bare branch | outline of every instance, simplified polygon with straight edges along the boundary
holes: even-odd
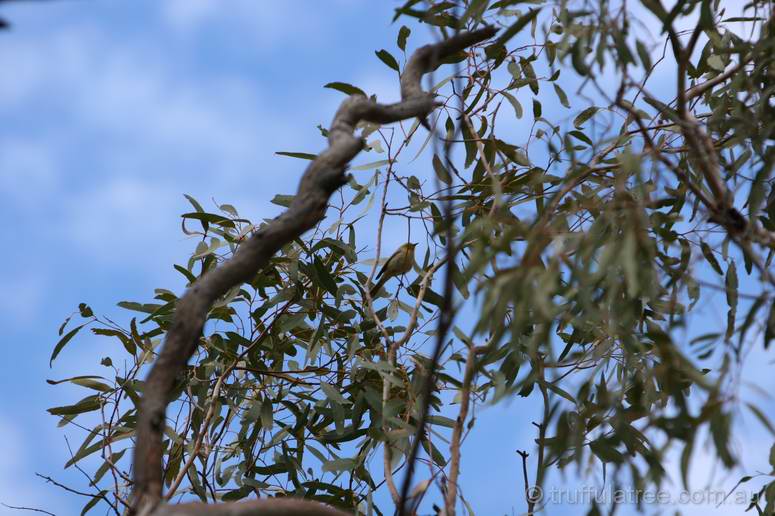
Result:
[[[37,512],[53,516],[57,516],[55,514],[44,510],[31,507],[21,506],[14,506],[3,503],[0,503],[0,505],[9,509],[16,510],[24,511]]]
[[[455,508],[458,489],[458,480],[460,468],[461,446],[464,432],[465,424],[468,418],[472,384],[474,376],[476,361],[476,351],[473,345],[469,345],[462,385],[460,391],[460,406],[458,415],[455,422],[449,448],[450,450],[450,468],[447,481],[447,492],[445,498],[445,513],[449,516],[454,516],[456,512]]]
[[[753,59],[753,55],[749,54],[742,59],[738,64],[730,68],[724,72],[706,81],[689,88],[686,93],[687,100],[690,100],[703,94],[715,86],[729,79],[737,73]]]

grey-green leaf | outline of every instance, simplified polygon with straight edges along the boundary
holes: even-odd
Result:
[[[396,71],[400,71],[399,65],[396,59],[395,59],[387,50],[383,49],[375,52],[375,53],[379,59],[389,67]]]
[[[50,359],[50,366],[52,365],[54,360],[62,350],[67,343],[87,324],[83,324],[71,330],[60,339],[55,346]]]

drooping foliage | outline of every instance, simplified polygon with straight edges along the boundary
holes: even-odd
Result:
[[[745,358],[754,348],[767,350],[775,332],[774,281],[769,271],[775,245],[775,198],[770,178],[775,157],[775,23],[770,2],[709,0],[614,2],[603,0],[490,0],[413,2],[396,9],[396,48],[375,53],[386,66],[402,74],[412,47],[430,29],[440,37],[490,24],[500,29],[495,37],[447,60],[430,79],[440,105],[429,118],[390,125],[360,123],[369,163],[351,168],[349,183],[333,196],[326,220],[302,237],[287,243],[268,265],[213,304],[193,359],[177,383],[166,421],[163,476],[171,500],[232,501],[256,496],[303,497],[365,514],[394,508],[374,505],[375,493],[384,489],[397,504],[413,440],[420,435],[420,463],[411,486],[414,505],[446,504],[447,515],[465,506],[465,461],[459,451],[475,426],[475,407],[506,400],[541,409],[521,422],[537,434],[525,488],[543,487],[551,470],[583,471],[605,468],[611,479],[643,489],[663,483],[668,451],[678,449],[684,485],[701,435],[708,434],[716,460],[729,468],[737,462],[731,443],[736,414],[747,411],[773,432],[764,411],[747,400],[739,385]],[[91,463],[96,491],[88,507],[106,503],[118,513],[132,488],[130,452],[145,375],[170,328],[179,294],[160,287],[151,301],[118,303],[135,314],[124,328],[81,304],[78,325],[65,321],[52,360],[85,328],[117,344],[101,362],[101,374],[67,379],[93,392],[73,405],[50,409],[68,428],[77,423],[88,430],[69,464]],[[182,217],[194,250],[186,262],[174,266],[188,285],[229,258],[247,237],[268,221],[246,221],[231,204],[207,208],[188,196],[192,209]],[[419,243],[415,271],[387,284],[386,298],[367,295],[379,261],[409,239]],[[775,485],[765,478],[754,503],[769,515],[775,506]],[[709,321],[700,308],[722,293],[727,319]],[[347,95],[365,94],[357,85],[338,82],[326,85]],[[453,286],[450,309],[441,273],[448,272]],[[286,208],[294,199],[279,192],[273,203]],[[454,317],[449,333],[437,326],[444,316]],[[300,152],[280,152],[293,160],[315,158]],[[425,407],[429,407],[428,428],[417,430]],[[441,336],[440,360],[433,364],[434,342]],[[433,369],[431,399],[422,394]],[[542,509],[528,496],[528,511]]]

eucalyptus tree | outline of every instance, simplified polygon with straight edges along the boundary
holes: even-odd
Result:
[[[775,333],[771,263],[775,243],[775,193],[771,185],[775,135],[773,5],[770,1],[679,0],[667,6],[659,0],[505,0],[409,1],[395,10],[396,46],[375,56],[400,75],[401,102],[385,105],[352,83],[327,83],[347,96],[328,129],[320,129],[329,146],[318,154],[280,153],[309,163],[294,196],[278,194],[272,202],[286,209],[276,219],[251,223],[229,204],[206,208],[190,196],[191,211],[182,215],[186,234],[196,241],[191,257],[175,268],[189,284],[184,296],[160,287],[152,301],[118,303],[138,315],[123,328],[81,304],[78,324],[66,320],[51,360],[84,328],[119,343],[121,351],[100,360],[107,374],[66,379],[93,392],[78,402],[49,410],[66,426],[90,424],[68,466],[99,456],[86,509],[101,505],[116,513],[145,514],[412,514],[435,506],[448,515],[477,510],[465,500],[465,438],[476,431],[476,408],[507,401],[541,406],[519,423],[536,434],[534,442],[513,456],[515,469],[524,471],[523,507],[531,514],[552,509],[536,496],[553,470],[605,471],[613,483],[644,490],[662,485],[672,450],[677,450],[684,485],[700,435],[707,431],[715,460],[732,468],[735,415],[748,410],[772,433],[773,426],[740,387],[745,356],[754,348],[767,348]],[[387,227],[401,242],[419,242],[414,270],[370,293],[380,259],[393,253],[382,244]],[[695,313],[717,290],[725,294],[728,315],[718,331]],[[775,506],[775,484],[764,474],[750,503],[769,515]],[[376,159],[348,171],[349,162],[362,151]],[[437,42],[410,51],[429,29]]]

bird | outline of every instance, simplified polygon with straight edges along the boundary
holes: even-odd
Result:
[[[414,253],[417,243],[406,243],[399,247],[385,263],[379,272],[376,276],[377,282],[370,291],[370,296],[375,297],[386,281],[392,278],[408,272],[411,270],[414,263]]]

